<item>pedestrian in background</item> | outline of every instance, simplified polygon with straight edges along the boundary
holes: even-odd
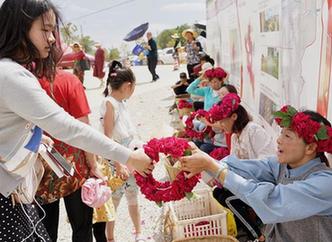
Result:
[[[105,52],[100,43],[96,43],[95,46],[97,49],[95,53],[95,61],[93,73],[93,76],[98,78],[100,81],[100,87],[103,87],[104,83],[103,79],[105,75],[105,72],[103,71],[104,67],[105,59]]]
[[[157,44],[155,40],[153,39],[152,34],[151,32],[147,32],[147,36],[148,42],[146,46],[144,47],[148,50],[147,59],[148,64],[148,68],[152,76],[152,82],[153,82],[160,78],[159,77],[156,73],[156,69],[155,71],[157,65],[158,59]]]
[[[85,69],[88,68],[84,65],[87,63],[84,63],[86,58],[85,53],[82,48],[80,44],[77,42],[75,42],[72,46],[72,47],[74,54],[74,59],[73,74],[77,76],[83,85],[84,81],[84,79]]]

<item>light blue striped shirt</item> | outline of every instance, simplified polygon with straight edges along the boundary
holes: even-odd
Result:
[[[229,169],[224,182],[224,187],[228,189],[238,197],[252,207],[264,223],[268,224],[299,220],[316,215],[325,216],[332,216],[332,171],[331,169],[314,172],[304,180],[296,181],[290,184],[285,185],[276,183],[278,178],[280,165],[276,157],[271,157],[264,160],[240,160],[234,156],[228,156],[223,160],[228,164]],[[316,158],[297,168],[287,170],[287,176],[290,178],[298,176],[304,173],[319,163],[320,159]]]

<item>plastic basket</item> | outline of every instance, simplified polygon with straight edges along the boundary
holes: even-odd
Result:
[[[181,239],[173,240],[173,242],[238,242],[238,240],[231,236],[221,235],[219,236],[206,236],[202,237],[190,238]]]
[[[170,212],[169,215],[172,226],[172,233],[173,239],[196,238],[196,237],[215,236],[227,235],[227,222],[226,217],[227,213],[218,203],[214,198],[210,190],[206,189],[194,191],[198,195],[196,199],[189,200],[185,198],[179,201],[169,203]]]

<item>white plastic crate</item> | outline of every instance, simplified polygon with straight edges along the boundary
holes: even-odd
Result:
[[[207,189],[205,190],[201,190],[193,191],[199,196],[195,199],[189,200],[185,198],[179,201],[169,203],[170,211],[170,218],[173,224],[172,233],[173,239],[179,239],[202,236],[217,235],[227,235],[227,222],[226,217],[227,213],[218,203],[213,197],[212,192]]]

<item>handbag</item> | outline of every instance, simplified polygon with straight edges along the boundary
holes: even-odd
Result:
[[[90,61],[87,59],[85,58],[79,61],[80,68],[84,71],[89,70],[90,70],[91,64],[90,66]]]

